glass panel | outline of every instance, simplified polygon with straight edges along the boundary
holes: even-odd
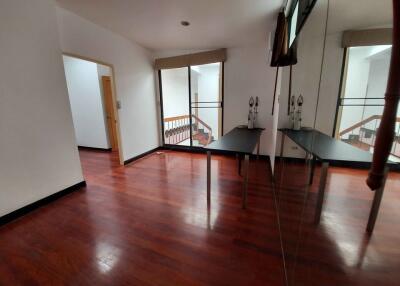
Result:
[[[191,67],[191,81],[192,121],[193,146],[205,146],[215,140],[218,140],[221,135],[222,129],[222,109],[221,104],[222,100],[221,87],[221,71],[222,63],[205,64]]]
[[[307,269],[307,265],[314,263],[312,254],[316,246],[308,241],[308,236],[314,236],[314,216],[317,204],[316,187],[319,183],[320,173],[320,166],[316,165],[314,178],[311,177],[311,167],[314,162],[309,154],[293,141],[287,137],[278,143],[278,151],[281,155],[280,160],[276,160],[274,171],[275,181],[275,195],[279,217],[282,245],[287,278],[287,285],[318,285],[318,280],[312,274],[314,270]],[[296,39],[297,43],[297,64],[292,66],[292,75],[290,75],[290,67],[282,67],[282,77],[279,107],[279,128],[293,128],[302,129],[307,132],[316,127],[317,110],[320,102],[319,97],[320,83],[323,60],[326,22],[328,13],[328,0],[319,0],[312,11]],[[307,144],[302,144],[309,146],[308,151],[314,147],[313,136],[309,141],[307,136]],[[294,96],[293,106],[288,100]],[[293,124],[294,117],[301,124]],[[291,90],[289,89],[290,83],[290,78],[292,79]]]
[[[184,68],[170,69],[161,71],[162,96],[163,104],[164,143],[168,144],[190,146],[190,124],[189,101],[189,91],[188,68]]]
[[[345,84],[342,98],[340,103],[342,106],[338,118],[337,127],[338,125],[339,139],[356,147],[373,153],[376,134],[380,124],[380,119],[383,113],[384,98],[388,77],[391,53],[391,45],[381,45],[379,46],[353,47],[348,49],[348,57],[347,61],[348,65],[347,72],[343,75]],[[396,128],[396,136],[393,145],[392,152],[390,159],[397,162],[400,161],[400,157],[397,150],[398,128]]]
[[[375,138],[375,130],[380,124],[380,118],[356,125],[374,115],[381,115],[383,101],[371,98],[384,98],[387,75],[387,68],[377,62],[383,60],[389,50],[386,46],[348,48],[346,52],[342,47],[343,31],[360,30],[391,26],[392,1],[378,1],[355,0],[353,1],[329,1],[329,14],[317,113],[315,128],[328,135],[336,134],[337,138],[362,149],[371,151]],[[372,203],[373,197],[366,183],[369,170],[354,169],[349,166],[341,167],[330,167],[326,177],[321,216],[318,225],[310,220],[302,230],[303,235],[299,248],[303,254],[297,269],[305,276],[297,279],[292,285],[362,285],[374,280],[372,284],[381,285],[387,284],[389,271],[399,264],[383,249],[386,242],[395,243],[389,239],[379,245],[373,242],[365,231]],[[397,213],[390,211],[392,206],[399,202],[391,195],[397,188],[389,183],[386,188],[379,215],[385,214],[385,218],[378,219],[373,237],[380,232],[387,221],[398,221]],[[310,187],[307,203],[303,212],[314,215],[317,198],[321,198],[319,188],[321,181],[321,167],[317,166],[313,183]],[[385,237],[397,237],[398,230],[389,226],[383,230]],[[372,274],[371,268],[379,269],[383,275]],[[336,113],[337,100],[340,93],[341,99],[338,113]],[[347,15],[365,15],[361,20]],[[380,261],[371,267],[371,261]]]

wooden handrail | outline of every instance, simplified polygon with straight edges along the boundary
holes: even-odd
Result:
[[[184,119],[189,118],[189,115],[180,115],[182,116],[178,116],[172,117],[164,118],[164,122],[168,122],[180,120]]]
[[[368,118],[361,121],[346,129],[340,132],[339,135],[342,136],[345,134],[350,132],[374,120],[378,119],[382,119],[382,115],[373,115]],[[396,117],[396,122],[400,122],[400,117],[398,117],[397,119]]]

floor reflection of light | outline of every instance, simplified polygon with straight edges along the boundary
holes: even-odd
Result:
[[[210,211],[207,211],[207,207],[202,203],[198,205],[200,206],[187,208],[182,209],[182,213],[184,217],[184,222],[188,224],[205,228],[208,228],[213,229],[214,226],[218,218],[219,211],[219,207],[212,207]],[[203,207],[204,211],[200,209]],[[216,203],[215,201],[214,204]]]
[[[217,186],[214,186],[215,193],[211,195],[211,208],[209,211],[207,207],[206,197],[206,193],[204,193],[204,200],[196,196],[189,206],[186,206],[181,209],[181,213],[185,223],[195,226],[212,229],[217,221],[220,210],[220,204],[219,199],[217,193]]]
[[[192,199],[190,205],[186,206],[181,209],[181,214],[183,215],[185,223],[192,225],[210,229],[213,229],[218,218],[220,210],[220,206],[218,178],[220,171],[220,162],[217,160],[213,160],[211,170],[212,168],[211,181],[211,208],[209,211],[207,208],[207,204],[206,200],[207,196],[206,189],[206,184],[202,179],[201,181],[195,180],[191,181],[192,186],[191,190],[200,190],[201,192],[200,197],[193,193]]]
[[[341,217],[341,215],[329,213],[324,214],[323,224],[327,234],[331,237],[336,246],[338,250],[338,253],[347,267],[354,267],[358,265],[359,259],[360,246],[361,242],[359,233],[352,227],[346,225],[347,221]]]
[[[106,242],[101,242],[96,245],[96,255],[98,268],[101,273],[107,273],[109,272],[115,267],[119,260],[121,254],[121,250],[118,248]]]

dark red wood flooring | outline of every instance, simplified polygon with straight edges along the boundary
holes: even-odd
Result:
[[[330,168],[324,212],[319,226],[313,223],[319,175],[317,170],[313,186],[307,187],[307,173],[304,165],[296,163],[285,164],[282,172],[278,163],[275,193],[279,214],[279,228],[277,222],[272,185],[266,161],[251,161],[248,210],[241,210],[241,177],[237,175],[236,159],[232,157],[212,156],[212,207],[209,213],[206,207],[206,155],[167,151],[152,154],[124,167],[119,165],[115,154],[92,151],[80,151],[87,187],[60,199],[0,228],[0,285],[228,285],[285,285],[284,262],[288,285],[326,286],[347,285],[400,285],[400,173],[390,174],[374,234],[370,237],[364,232],[373,195],[364,184],[368,171],[334,167]],[[282,256],[282,245],[284,250],[284,260]]]
[[[400,285],[400,174],[394,172],[389,175],[380,211],[373,235],[368,235],[365,230],[374,193],[367,188],[365,181],[369,171],[346,168],[331,167],[329,173],[327,184],[326,195],[321,221],[319,225],[314,225],[314,218],[319,180],[319,170],[318,168],[312,186],[307,185],[307,168],[302,164],[291,163],[282,165],[277,164],[278,173],[282,175],[277,179],[276,190],[280,220],[280,226],[285,257],[286,271],[289,285],[320,286],[354,285],[371,286],[383,285],[388,286]]]
[[[0,228],[0,285],[227,285],[285,285],[281,247],[270,177],[266,161],[251,161],[248,211],[241,210],[241,177],[237,175],[236,159],[232,157],[212,156],[212,207],[209,214],[206,207],[206,158],[204,154],[195,154],[168,151],[153,154],[124,167],[119,165],[115,154],[92,151],[80,151],[87,187],[60,199]]]

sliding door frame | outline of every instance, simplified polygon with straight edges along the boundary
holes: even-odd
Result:
[[[165,143],[165,139],[164,137],[165,133],[164,126],[164,120],[163,103],[163,98],[162,93],[163,95],[162,88],[162,81],[161,70],[158,70],[158,81],[160,100],[160,110],[161,122],[160,127],[161,125],[162,144],[163,146],[167,145]]]
[[[171,144],[166,144],[165,141],[164,113],[163,98],[162,75],[162,69],[158,69],[158,82],[160,101],[160,112],[162,143],[162,147],[167,147],[172,149],[189,150],[196,150],[201,151],[204,147],[193,146],[192,113],[192,100],[191,89],[192,91],[191,82],[191,66],[185,66],[188,70],[188,85],[189,111],[190,133],[190,146],[179,145]],[[221,72],[220,76],[222,81],[221,86],[219,90],[221,99],[221,104],[220,106],[222,115],[221,116],[221,129],[220,134],[223,135],[224,125],[224,84],[225,86],[224,77],[224,61],[218,62],[221,66]]]
[[[189,65],[188,68],[188,81],[189,103],[189,117],[190,129],[189,127],[190,133],[190,147],[193,147],[193,133],[192,122],[193,124],[192,115],[192,107],[191,109],[192,104],[191,93],[192,95],[191,88],[191,69]]]
[[[343,98],[344,92],[346,85],[347,78],[348,60],[348,49],[346,46],[343,51],[342,61],[342,65],[340,78],[338,95],[337,99],[335,116],[333,129],[332,132],[332,137],[337,139],[337,137],[339,133],[340,124],[342,113],[341,99]]]

